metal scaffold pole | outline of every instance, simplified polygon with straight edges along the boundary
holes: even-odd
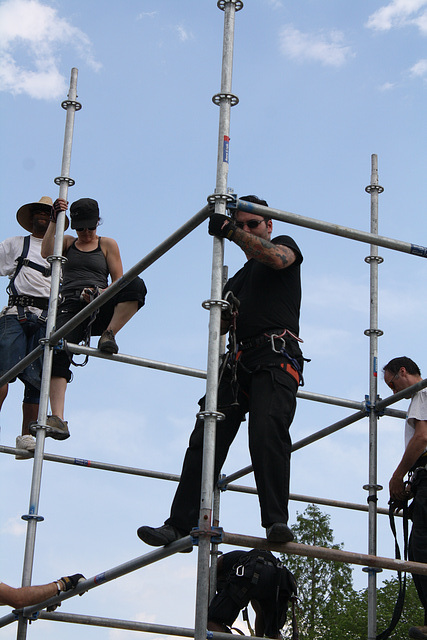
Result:
[[[212,510],[214,475],[216,421],[223,417],[217,411],[218,371],[219,366],[221,310],[225,306],[222,300],[223,250],[223,239],[213,237],[213,247],[211,288],[211,299],[203,304],[210,311],[209,328],[206,397],[205,410],[198,415],[204,419],[204,436],[199,525],[199,541],[195,622],[195,640],[203,640],[206,636],[206,631],[209,591],[209,570],[210,548],[212,533]],[[228,196],[227,188],[230,130],[230,111],[232,106],[238,103],[238,99],[231,94],[235,13],[244,6],[240,0],[218,0],[217,7],[224,11],[224,27],[221,84],[221,92],[213,97],[213,102],[220,107],[216,182],[215,193],[208,200],[214,204],[215,213],[225,214]]]
[[[368,523],[368,554],[374,556],[377,552],[377,491],[383,488],[377,484],[377,431],[378,415],[373,409],[377,399],[378,375],[378,338],[383,332],[378,329],[378,266],[383,260],[378,254],[378,246],[371,244],[371,255],[364,259],[370,266],[370,328],[365,331],[365,335],[369,336],[370,344],[369,367],[369,397],[368,402],[369,410],[369,484],[363,487],[369,492],[368,501],[369,508]],[[368,640],[375,640],[376,634],[376,599],[377,573],[382,570],[375,567],[367,567],[363,569],[368,573]],[[378,235],[378,195],[384,190],[378,183],[378,174],[377,157],[374,153],[371,157],[371,184],[365,188],[371,198],[371,234]]]
[[[44,341],[42,375],[36,439],[29,507],[28,514],[21,516],[27,523],[27,529],[22,580],[22,586],[27,586],[31,584],[37,523],[44,519],[38,514],[44,449],[46,433],[46,424],[52,364],[52,349],[49,344],[49,336],[55,327],[61,273],[63,236],[65,225],[65,212],[61,211],[57,216],[54,255],[48,259],[52,266],[51,283],[51,290],[49,302],[49,309],[46,324],[46,337]],[[55,183],[59,185],[59,197],[67,201],[68,187],[75,183],[69,176],[75,112],[82,107],[77,101],[77,81],[78,71],[75,67],[71,71],[70,87],[67,100],[60,105],[66,110],[66,119],[61,172],[61,176],[55,179]],[[27,620],[21,616],[18,623],[17,640],[25,640],[27,631]]]

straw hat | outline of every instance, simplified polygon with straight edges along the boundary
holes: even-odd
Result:
[[[40,210],[44,211],[50,214],[53,203],[51,198],[47,196],[43,196],[38,202],[34,203],[29,203],[20,207],[17,212],[16,217],[19,224],[27,231],[32,232],[33,227],[32,222],[32,216],[35,210]],[[64,230],[68,228],[69,224],[69,221],[66,215],[65,220],[65,225]]]

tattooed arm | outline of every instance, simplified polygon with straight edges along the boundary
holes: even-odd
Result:
[[[244,252],[248,259],[252,258],[271,268],[278,270],[286,268],[293,264],[296,259],[296,254],[292,248],[279,244],[275,244],[265,239],[246,232],[239,228],[237,228],[232,239]]]

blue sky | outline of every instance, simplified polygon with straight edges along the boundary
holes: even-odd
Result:
[[[78,95],[83,107],[75,119],[69,202],[87,196],[98,200],[104,222],[99,232],[118,240],[126,270],[204,206],[215,185],[219,109],[210,100],[220,89],[223,17],[214,0],[130,0],[123,2],[9,0],[0,2],[1,180],[2,239],[22,233],[14,217],[21,204],[59,195],[53,179],[60,174],[65,115],[59,104],[66,98],[72,66],[79,68]],[[371,154],[378,154],[379,182],[385,189],[379,198],[379,234],[426,246],[426,159],[427,1],[404,0],[345,3],[340,0],[248,0],[236,16],[233,91],[241,101],[231,111],[229,186],[238,194],[256,193],[273,207],[366,231],[370,230],[370,200],[364,189],[370,182]],[[47,441],[46,451],[68,456],[178,473],[204,384],[202,380],[93,359],[84,369],[77,369],[65,401],[71,436],[66,442]],[[33,581],[41,583],[78,570],[89,577],[148,551],[134,533],[141,524],[160,525],[166,517],[175,487],[172,483],[44,463],[40,512],[46,520],[38,526]],[[363,259],[370,253],[368,245],[277,222],[273,232],[293,235],[304,255],[301,330],[306,358],[305,390],[361,401],[368,392],[369,268]],[[143,274],[148,289],[147,304],[118,336],[120,352],[201,369],[206,367],[208,314],[200,304],[209,297],[212,241],[204,224]],[[193,626],[196,552],[165,561],[66,603],[62,610],[182,626]],[[379,361],[380,367],[397,354],[414,357],[425,374],[427,357],[423,339],[425,313],[424,260],[379,248],[384,263],[379,268]],[[368,420],[364,420],[293,455],[291,489],[295,493],[365,503],[368,478]],[[28,510],[32,463],[4,455],[1,466],[1,579],[16,586],[20,583],[26,528],[19,517]],[[263,536],[256,497],[229,492],[223,495],[222,527],[230,531]],[[402,422],[385,416],[379,420],[378,482],[386,487],[403,449]],[[349,410],[300,400],[292,429],[294,442],[350,414]],[[367,516],[323,507],[331,515],[335,538],[349,551],[367,552]],[[0,418],[2,444],[13,446],[21,424],[22,384],[12,384]],[[250,463],[244,424],[223,470],[228,474]],[[394,556],[393,540],[385,517],[379,521],[378,555]],[[130,638],[132,633],[81,627],[81,638]],[[33,638],[53,639],[57,624],[39,621],[29,629]],[[245,259],[236,245],[227,244],[224,258],[232,274]],[[356,566],[353,577],[357,588],[366,586],[366,575]],[[291,503],[291,522],[306,506],[302,503]],[[62,637],[74,638],[75,629],[62,624]],[[387,490],[379,495],[379,506],[387,506]],[[381,376],[378,394],[389,395]],[[15,637],[15,629],[9,626],[3,637]],[[238,483],[254,484],[251,475]],[[6,304],[5,281],[0,302]]]

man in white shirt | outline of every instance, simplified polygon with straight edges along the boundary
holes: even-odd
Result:
[[[414,497],[411,507],[413,524],[409,542],[408,556],[411,561],[427,563],[427,389],[425,388],[407,397],[411,399],[405,424],[405,451],[390,480],[389,487],[391,499],[397,501],[408,500],[409,494],[403,479],[408,472],[411,482],[411,491]],[[417,383],[422,381],[421,372],[417,364],[408,357],[398,357],[391,360],[383,369],[385,382],[395,394]],[[414,582],[422,605],[425,611],[424,626],[414,626],[409,629],[409,637],[422,640],[427,640],[427,576],[413,574]]]
[[[52,206],[52,198],[44,196],[39,201],[21,206],[16,215],[18,223],[31,235],[11,237],[0,243],[0,275],[9,277],[10,281],[6,290],[9,295],[8,304],[0,313],[0,375],[4,375],[7,371],[38,346],[39,340],[45,336],[46,322],[51,283],[49,262],[41,257],[41,243],[49,223]],[[29,424],[37,420],[39,401],[42,359],[40,357],[17,375],[24,385],[22,434],[16,438],[16,448],[33,451],[35,447],[35,439],[30,435]],[[7,395],[8,385],[0,386],[0,410]],[[17,455],[18,460],[25,457]]]

